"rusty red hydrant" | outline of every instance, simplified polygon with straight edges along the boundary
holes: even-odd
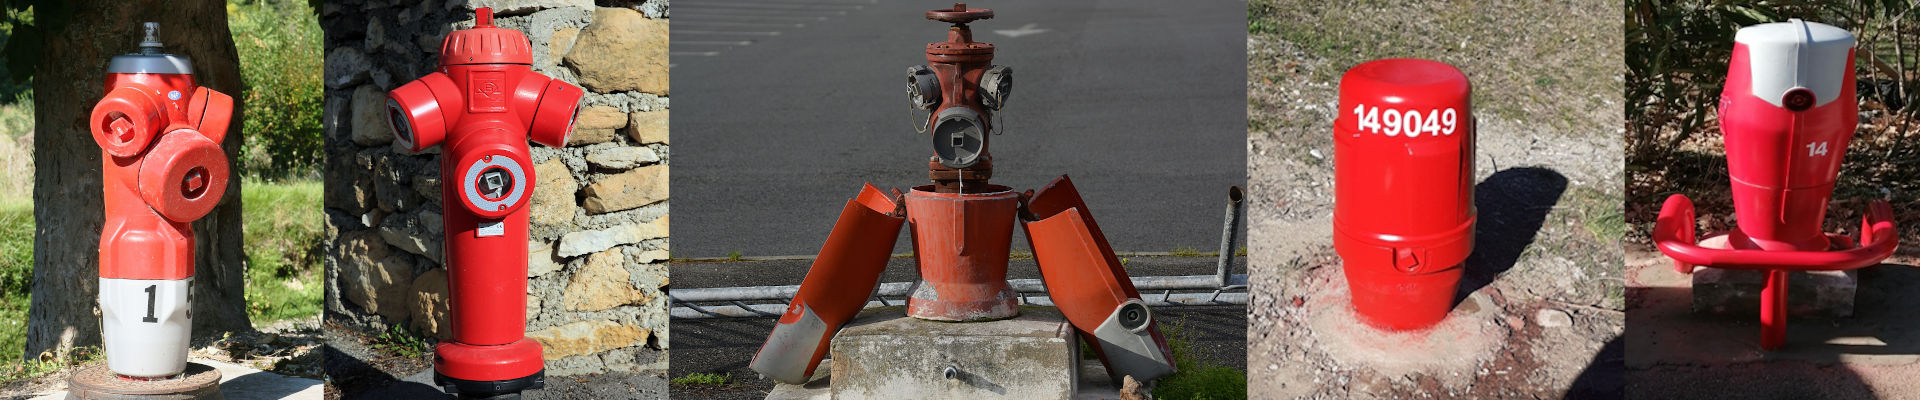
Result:
[[[490,7],[476,10],[476,27],[449,33],[440,50],[439,70],[393,90],[389,95],[390,120],[399,144],[413,153],[443,143],[444,153],[440,156],[446,259],[452,339],[435,346],[435,381],[447,391],[470,398],[517,393],[545,386],[541,344],[524,337],[526,314],[529,200],[535,178],[527,139],[552,147],[564,147],[572,130],[572,122],[583,93],[579,87],[531,71],[531,44],[521,32],[493,26]]]
[[[1898,233],[1893,224],[1891,208],[1885,200],[1874,200],[1863,217],[1859,241],[1822,231],[1826,209],[1843,158],[1858,121],[1853,58],[1854,39],[1845,29],[1794,19],[1787,22],[1755,25],[1739,29],[1718,111],[1729,167],[1737,228],[1725,235],[1726,248],[1703,247],[1696,243],[1694,206],[1687,197],[1676,193],[1664,202],[1652,239],[1663,253],[1674,259],[1678,272],[1691,274],[1696,266],[1767,271],[1761,299],[1761,347],[1770,350],[1784,346],[1787,280],[1789,271],[1846,270],[1875,265],[1892,254],[1898,245]]]
[[[907,315],[922,319],[959,322],[990,321],[1018,316],[1018,296],[1006,280],[1014,223],[1025,227],[1037,264],[1055,305],[1103,361],[1110,374],[1146,381],[1174,372],[1170,352],[1146,306],[1069,179],[1063,175],[1037,192],[1018,193],[1005,186],[989,184],[994,165],[988,150],[993,115],[1001,110],[1011,89],[1012,73],[1008,67],[993,65],[994,45],[973,40],[968,23],[994,17],[992,10],[956,6],[926,12],[927,19],[950,23],[946,41],[926,45],[926,65],[909,68],[907,80],[910,109],[929,112],[928,118],[913,125],[933,137],[933,154],[928,162],[930,185],[915,186],[908,194],[885,193],[869,184],[846,207],[792,301],[749,367],[781,382],[803,383],[811,377],[835,333],[866,305],[904,223],[911,225],[912,243],[921,278],[909,295]]]
[[[165,53],[156,37],[157,23],[148,22],[139,53],[116,56],[109,62],[105,96],[93,107],[89,120],[90,133],[102,150],[104,217],[99,249],[100,301],[104,342],[109,368],[123,379],[156,380],[180,375],[186,368],[191,322],[191,284],[195,270],[193,222],[209,213],[223,197],[229,178],[229,163],[220,146],[232,117],[233,103],[228,95],[195,85],[191,63],[186,57]]]
[[[1464,270],[1462,264],[1473,250],[1475,211],[1473,207],[1475,128],[1471,105],[1471,85],[1463,73],[1448,64],[1422,59],[1389,59],[1366,62],[1347,70],[1339,86],[1339,115],[1334,124],[1336,178],[1334,239],[1359,320],[1387,331],[1424,329],[1442,321],[1449,312]]]

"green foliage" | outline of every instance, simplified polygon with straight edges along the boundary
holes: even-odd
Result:
[[[74,18],[75,9],[69,0],[3,0],[4,7],[0,7],[0,24],[4,24],[7,32],[4,45],[0,50],[0,64],[7,73],[7,78],[16,83],[23,84],[30,82],[36,66],[40,63],[45,53],[46,32],[61,29]],[[3,92],[10,95],[15,92]]]
[[[670,383],[677,385],[698,386],[722,386],[729,385],[731,381],[730,374],[698,373],[692,373],[684,376],[670,379]]]
[[[26,199],[0,200],[0,364],[21,359],[24,348],[28,307],[32,282],[33,242],[35,227],[31,201]],[[10,371],[0,370],[0,375],[11,375]]]
[[[431,346],[423,339],[395,324],[389,331],[381,333],[372,346],[377,349],[392,353],[405,358],[419,358],[431,353]]]
[[[1156,399],[1198,400],[1203,399],[1246,399],[1246,380],[1244,371],[1230,367],[1220,365],[1213,361],[1200,359],[1192,352],[1193,342],[1184,321],[1174,324],[1163,324],[1159,326],[1172,352],[1177,369],[1176,373],[1158,379],[1152,393]],[[1086,341],[1079,341],[1081,359],[1094,360],[1098,357]]]
[[[7,58],[6,62],[0,62],[0,107],[17,105],[24,98],[28,106],[26,116],[31,127],[31,80],[27,77],[14,75],[9,67],[16,62],[6,53],[0,51],[0,58]],[[16,27],[24,25],[31,26],[33,19],[31,10],[16,11],[6,8],[0,8],[0,45],[11,43]],[[22,36],[22,42],[32,38],[32,32]],[[5,110],[0,113],[11,114],[13,110]],[[9,129],[13,127],[0,125],[0,129]],[[5,130],[10,134],[15,131]]]
[[[1173,359],[1177,370],[1174,374],[1159,378],[1152,394],[1156,399],[1185,400],[1246,399],[1246,371],[1218,364],[1217,361],[1202,359],[1194,353],[1191,333],[1182,321],[1174,324],[1159,324],[1173,354]]]
[[[324,60],[321,30],[312,10],[304,2],[286,1],[248,1],[230,3],[227,8],[231,34],[238,52],[242,77],[247,87],[244,98],[243,150],[236,167],[243,175],[271,179],[317,177],[323,137],[320,122],[323,104],[323,74]]]
[[[95,362],[104,359],[104,353],[100,348],[89,346],[75,348],[68,353],[66,357],[47,360],[39,360],[15,361],[14,359],[0,360],[0,384],[38,377],[44,375]]]
[[[322,301],[320,245],[324,242],[324,218],[321,212],[322,184],[312,180],[274,183],[251,179],[242,183],[243,231],[248,260],[246,294],[248,311],[252,320],[259,323],[318,315]]]
[[[1905,2],[1890,0],[1872,0],[1841,2],[1802,0],[1773,1],[1757,0],[1626,0],[1627,15],[1625,20],[1626,104],[1630,130],[1629,154],[1669,151],[1701,129],[1717,107],[1718,95],[1724,83],[1736,31],[1743,26],[1800,18],[1846,28],[1857,36],[1856,66],[1863,81],[1879,72],[1911,71],[1917,64],[1911,55],[1888,58],[1909,51],[1897,48],[1907,43],[1920,43],[1908,27],[1901,33],[1899,19],[1910,19]],[[1859,93],[1863,98],[1876,98],[1898,109],[1918,92],[1905,90],[1905,78],[1885,76],[1900,82],[1898,93],[1866,88]],[[1664,139],[1659,137],[1664,131],[1677,133]]]

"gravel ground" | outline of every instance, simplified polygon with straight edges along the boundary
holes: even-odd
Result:
[[[1462,3],[1428,1],[1393,5],[1254,2],[1250,5],[1249,72],[1250,261],[1253,286],[1249,315],[1249,392],[1276,398],[1556,398],[1619,397],[1624,388],[1622,237],[1621,90],[1619,4],[1600,1],[1553,3],[1499,1]],[[1459,66],[1475,84],[1475,114],[1479,121],[1476,166],[1476,250],[1467,262],[1460,301],[1449,320],[1422,334],[1389,334],[1358,327],[1352,316],[1338,259],[1332,249],[1333,168],[1331,130],[1340,73],[1361,61],[1391,57],[1423,57]]]
[[[381,400],[386,399],[453,399],[433,385],[432,363],[433,355],[430,349],[417,356],[402,355],[388,348],[376,346],[376,340],[352,329],[329,324],[326,328],[326,368],[328,375],[325,397],[330,400],[343,399]],[[547,376],[545,388],[522,393],[524,399],[658,399],[667,397],[667,382],[664,375],[651,373],[607,373],[567,376]]]

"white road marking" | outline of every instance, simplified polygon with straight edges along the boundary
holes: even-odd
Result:
[[[694,26],[717,27],[747,27],[770,28],[798,28],[805,27],[805,24],[794,23],[792,24],[770,23],[745,23],[723,22],[713,22],[685,21],[684,20],[674,22],[674,26]]]
[[[1041,29],[1037,27],[1037,24],[1029,23],[1017,29],[993,30],[994,33],[1009,37],[1014,38],[1048,32],[1048,29]]]
[[[672,32],[672,35],[734,35],[757,36],[780,36],[783,32],[775,31],[717,31],[695,30],[677,30]]]
[[[830,4],[775,4],[753,3],[689,3],[672,5],[674,9],[760,9],[785,10],[852,10],[863,9],[864,5]]]
[[[759,40],[735,40],[741,37],[770,37],[781,36],[785,30],[804,28],[810,23],[829,21],[830,17],[848,15],[849,11],[865,9],[866,5],[877,4],[876,0],[710,0],[680,4],[675,7],[676,28],[690,27],[695,29],[676,29],[674,36],[698,38],[698,40],[674,40],[672,44],[715,49],[708,51],[670,51],[670,55],[701,57],[718,56],[728,49],[753,45]]]
[[[715,46],[744,46],[752,44],[754,42],[749,40],[729,41],[704,41],[681,40],[677,41],[672,41],[670,45]]]

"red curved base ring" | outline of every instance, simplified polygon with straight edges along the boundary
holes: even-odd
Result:
[[[525,378],[543,370],[542,347],[536,342],[527,338],[503,345],[491,346],[481,346],[452,342],[442,342],[435,346],[434,370],[444,376],[467,381],[504,381]]]
[[[1690,275],[1696,266],[1730,269],[1762,270],[1767,272],[1766,284],[1761,297],[1761,347],[1768,350],[1780,349],[1785,343],[1787,278],[1790,271],[1828,271],[1856,269],[1879,264],[1896,250],[1898,245],[1898,232],[1893,223],[1890,204],[1883,200],[1874,200],[1863,217],[1859,247],[1829,251],[1822,250],[1770,251],[1747,249],[1718,249],[1702,247],[1697,243],[1694,207],[1690,199],[1677,193],[1664,201],[1653,235],[1653,240],[1661,252],[1674,259],[1676,271]],[[1742,235],[1736,230],[1733,235]]]

